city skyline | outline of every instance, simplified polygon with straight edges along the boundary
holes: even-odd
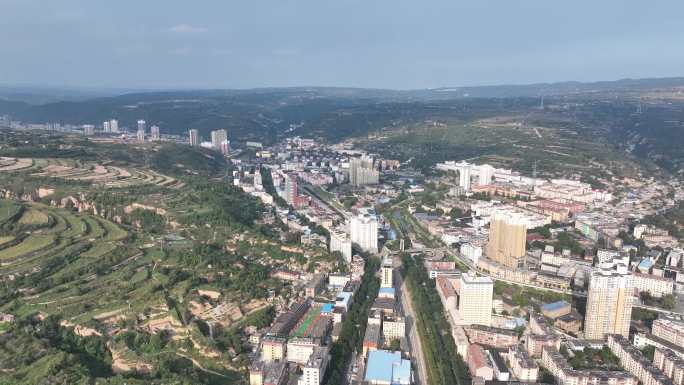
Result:
[[[314,0],[117,2],[0,0],[0,200],[0,385],[85,384],[398,385],[684,385],[684,57],[681,19],[684,3],[606,0],[601,2],[395,0],[319,2]]]

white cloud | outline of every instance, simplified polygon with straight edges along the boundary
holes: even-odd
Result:
[[[182,23],[184,24],[179,24],[174,26],[169,29],[172,32],[180,34],[199,34],[203,33],[208,32],[208,28],[203,27],[195,26],[188,24]]]

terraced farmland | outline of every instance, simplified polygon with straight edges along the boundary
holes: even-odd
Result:
[[[54,236],[48,235],[30,235],[18,244],[7,248],[0,251],[0,262],[12,261],[20,257],[29,255],[42,249],[50,245],[54,244],[55,240]]]
[[[78,213],[37,203],[30,204],[26,203],[14,208],[15,214],[7,219],[0,236],[0,278],[15,280],[26,279],[27,294],[34,294],[24,299],[19,299],[20,306],[18,313],[28,313],[36,310],[50,312],[58,309],[62,314],[82,315],[87,319],[96,313],[105,311],[114,306],[122,306],[120,293],[112,288],[126,283],[128,279],[117,274],[127,261],[134,262],[141,254],[137,248],[123,243],[128,234],[126,230],[105,219],[91,215]],[[96,280],[91,279],[107,273],[112,275]],[[0,202],[0,207],[11,207],[8,202]],[[90,312],[84,312],[85,302]],[[50,307],[54,304],[60,308]]]
[[[64,232],[63,236],[71,238],[78,238],[82,236],[87,233],[88,227],[83,218],[72,213],[64,212],[62,216],[68,225],[68,229]]]
[[[105,234],[104,241],[117,241],[121,240],[127,236],[127,232],[115,224],[106,220],[98,219],[99,224],[103,227]]]
[[[14,285],[18,285],[21,294],[14,300],[0,306],[0,311],[10,311],[17,316],[40,312],[47,314],[58,314],[70,322],[85,325],[101,322],[114,322],[120,317],[133,317],[148,308],[164,308],[166,304],[164,293],[158,290],[158,286],[166,280],[166,276],[154,272],[155,266],[160,257],[158,248],[140,248],[137,242],[128,239],[128,231],[116,224],[103,218],[37,203],[20,205],[14,212],[21,214],[8,219],[5,234],[0,234],[0,279],[12,280]],[[27,232],[27,226],[18,225],[21,220],[35,224]],[[17,233],[9,233],[13,228]]]
[[[0,224],[4,224],[6,222],[10,219],[19,214],[22,208],[21,206],[12,201],[8,200],[0,199]]]
[[[212,325],[213,336],[206,336],[199,321],[188,314],[188,301],[198,297],[196,287],[211,286],[225,294],[220,298],[231,303],[253,303],[278,285],[267,278],[267,270],[259,261],[249,260],[222,247],[218,243],[243,233],[251,240],[262,240],[268,237],[255,229],[262,208],[246,195],[232,188],[219,177],[225,175],[225,159],[205,151],[177,146],[138,146],[91,142],[80,137],[59,137],[70,145],[58,144],[47,134],[44,145],[27,146],[37,136],[32,134],[14,147],[3,147],[5,157],[0,157],[0,175],[3,196],[13,200],[0,200],[0,313],[15,316],[3,338],[18,349],[0,350],[0,384],[9,377],[13,384],[26,383],[32,375],[43,382],[86,383],[96,382],[119,383],[246,383],[240,371],[248,353],[236,351],[238,341],[227,337],[232,330],[266,322],[271,315],[246,320],[235,327]],[[25,359],[17,354],[30,339],[34,351],[50,358],[73,348],[44,338],[44,331],[59,330],[55,336],[90,351],[93,342],[103,358],[88,382],[77,380],[69,360],[47,368],[32,350]],[[300,327],[304,336],[318,332],[323,322],[312,313],[308,324]],[[201,216],[202,228],[189,224],[187,216]],[[130,365],[119,375],[123,362],[120,356],[130,359]],[[199,262],[185,257],[196,253],[201,255]],[[166,370],[180,364],[184,373]],[[239,316],[241,321],[252,312],[245,310]],[[236,214],[223,207],[240,207]],[[203,381],[208,372],[217,379]],[[224,304],[212,302],[206,306],[218,307]],[[202,247],[213,236],[212,244]],[[250,241],[248,254],[253,254]],[[268,281],[261,286],[262,276]],[[0,325],[1,334],[7,325]]]
[[[21,170],[29,168],[33,166],[33,162],[32,159],[26,158],[16,158],[0,157],[0,171],[4,171],[8,172]]]
[[[89,182],[106,188],[119,188],[140,185],[155,185],[170,188],[181,188],[185,184],[172,177],[160,174],[155,171],[104,165],[96,163],[77,163],[72,160],[56,159],[40,159],[0,157],[0,173],[27,173],[32,176],[58,178],[74,181]]]
[[[18,222],[19,224],[24,225],[34,225],[32,226],[46,225],[49,220],[49,216],[45,213],[41,211],[33,209],[25,210]]]

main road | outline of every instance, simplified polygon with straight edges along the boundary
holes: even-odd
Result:
[[[399,289],[398,297],[405,319],[405,321],[408,326],[407,330],[411,353],[412,360],[415,364],[418,370],[415,374],[414,383],[417,385],[427,385],[427,374],[422,345],[415,322],[416,318],[412,303],[411,295],[406,284],[400,274],[396,274],[398,280],[397,285]]]

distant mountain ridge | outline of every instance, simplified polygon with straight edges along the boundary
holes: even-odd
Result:
[[[68,87],[46,86],[20,85],[6,85],[0,84],[0,100],[24,102],[28,104],[35,105],[43,104],[62,101],[81,101],[95,98],[118,95],[133,92],[129,89],[86,88],[84,87]]]
[[[572,81],[549,83],[541,83],[518,85],[500,85],[465,87],[447,87],[432,89],[433,92],[452,93],[462,96],[467,94],[470,97],[530,97],[543,95],[548,96],[594,92],[637,90],[643,90],[661,88],[680,87],[684,87],[684,77],[675,77],[672,78],[623,79],[611,81],[584,82]]]
[[[206,141],[212,129],[226,128],[233,143],[250,140],[271,143],[285,136],[297,135],[323,138],[334,141],[349,137],[365,135],[383,128],[394,127],[442,118],[462,120],[530,110],[538,105],[540,96],[548,96],[551,104],[554,97],[569,96],[580,102],[597,97],[617,103],[604,117],[610,117],[612,123],[621,122],[614,128],[624,136],[625,127],[630,126],[630,137],[646,132],[644,126],[631,127],[631,120],[626,120],[635,109],[636,94],[650,90],[684,87],[684,78],[658,78],[654,79],[627,79],[589,83],[571,82],[471,87],[449,87],[419,90],[394,90],[339,87],[303,87],[240,89],[170,90],[133,92],[81,99],[86,93],[73,92],[68,100],[36,104],[20,100],[8,100],[8,95],[22,91],[15,87],[10,89],[0,86],[0,115],[5,114],[27,123],[99,124],[113,118],[119,119],[120,127],[134,128],[138,119],[145,119],[149,125],[159,125],[164,133],[186,135],[188,128],[197,128]],[[658,136],[648,135],[657,141]]]
[[[0,85],[0,101],[10,101],[21,102],[31,105],[36,105],[67,101],[77,102],[109,97],[138,98],[144,99],[155,98],[166,98],[180,96],[209,97],[244,97],[250,95],[299,95],[311,97],[364,98],[386,100],[399,99],[403,100],[455,98],[464,97],[524,97],[600,91],[611,91],[638,90],[673,87],[684,87],[684,77],[668,77],[664,78],[623,79],[617,80],[589,82],[569,81],[545,83],[488,85],[476,86],[461,86],[406,90],[346,87],[305,86],[283,87],[269,87],[245,89],[181,89],[151,90],[63,87],[49,87],[10,85]]]

